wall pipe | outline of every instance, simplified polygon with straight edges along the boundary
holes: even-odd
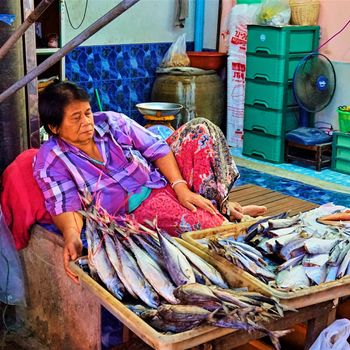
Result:
[[[195,18],[194,39],[194,51],[202,51],[203,47],[203,41],[204,21],[205,0],[196,0],[195,3]]]
[[[55,0],[42,0],[34,10],[27,16],[25,20],[10,37],[1,47],[0,50],[0,60],[5,56],[10,49],[25,32],[41,15]]]
[[[139,1],[140,0],[124,0],[116,6],[103,16],[96,21],[82,32],[70,41],[63,47],[58,51],[52,55],[43,62],[38,66],[31,71],[20,80],[11,86],[6,90],[0,94],[0,104],[7,98],[20,89],[47,69],[57,62],[76,47],[86,40],[117,17],[123,13]]]

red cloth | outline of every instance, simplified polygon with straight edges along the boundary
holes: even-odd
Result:
[[[2,175],[2,189],[0,197],[1,207],[6,222],[13,235],[17,250],[24,248],[28,245],[30,234],[30,228],[35,222],[46,223],[52,223],[51,218],[44,205],[44,197],[33,176],[33,171],[32,167],[33,159],[39,149],[30,149],[21,153],[5,170]]]

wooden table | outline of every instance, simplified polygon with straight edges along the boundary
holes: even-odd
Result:
[[[99,288],[86,283],[74,284],[66,275],[62,265],[63,239],[37,225],[32,230],[32,237],[28,247],[21,251],[26,282],[28,307],[22,310],[19,318],[23,320],[25,324],[38,337],[53,350],[69,349],[80,350],[101,350],[101,317],[100,312],[102,304],[119,317],[118,311],[109,300],[102,300],[94,288]],[[198,333],[193,330],[187,336],[180,334],[173,336],[177,343],[161,346],[157,345],[157,339],[150,339],[146,337],[144,328],[133,327],[133,320],[124,323],[146,342],[137,339],[122,345],[118,349],[147,349],[151,344],[153,349],[164,350],[175,350],[186,349],[201,346],[222,350],[230,349],[262,336],[258,333],[253,333],[208,327]],[[230,198],[243,204],[262,204],[268,206],[268,215],[291,209],[291,214],[312,209],[317,205],[253,185],[244,185],[234,190]],[[301,322],[307,322],[309,326],[305,349],[309,348],[320,332],[331,320],[329,314],[333,307],[332,294],[330,300],[319,304],[300,309],[297,313],[289,313],[285,318],[275,321],[268,326],[274,329],[285,329]]]
[[[303,212],[316,208],[318,205],[310,202],[293,197],[259,186],[251,184],[246,184],[238,187],[231,192],[229,199],[231,201],[240,203],[242,205],[248,205],[253,204],[258,205],[262,205],[266,206],[268,210],[267,215],[273,215],[278,214],[285,211],[289,211],[290,215],[294,215]]]

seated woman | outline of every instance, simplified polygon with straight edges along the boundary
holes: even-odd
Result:
[[[207,119],[197,118],[184,125],[170,136],[166,142],[121,113],[111,112],[92,113],[89,101],[89,96],[83,89],[71,82],[58,82],[50,85],[39,96],[39,112],[42,124],[51,136],[49,140],[41,146],[34,163],[34,176],[44,194],[46,208],[51,215],[55,224],[64,236],[64,265],[67,273],[72,279],[77,278],[69,269],[69,261],[75,259],[81,254],[82,246],[80,236],[83,225],[82,215],[77,212],[82,208],[80,197],[87,191],[93,194],[99,193],[100,203],[111,215],[123,215],[130,212],[139,223],[158,217],[158,226],[172,235],[178,235],[184,232],[218,226],[227,221],[223,214],[232,219],[241,219],[244,214],[254,216],[263,214],[267,208],[255,206],[242,207],[237,203],[229,203],[227,199],[229,191],[239,175],[222,132]]]

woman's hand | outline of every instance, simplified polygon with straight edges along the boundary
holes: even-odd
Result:
[[[235,202],[228,202],[223,206],[222,210],[224,215],[226,215],[229,219],[229,221],[241,220],[244,214],[244,212],[243,208],[239,203]]]
[[[69,233],[65,234],[65,241],[63,255],[64,264],[64,268],[68,276],[76,283],[78,283],[78,276],[72,272],[70,268],[69,267],[69,262],[77,259],[82,253],[82,244],[81,240],[78,235],[74,232],[72,230],[72,233]]]
[[[182,205],[193,212],[196,212],[197,208],[201,208],[209,212],[215,216],[218,212],[217,210],[211,201],[198,194],[193,192],[188,189],[187,184],[183,183],[178,183],[174,188],[174,190],[181,205]]]

